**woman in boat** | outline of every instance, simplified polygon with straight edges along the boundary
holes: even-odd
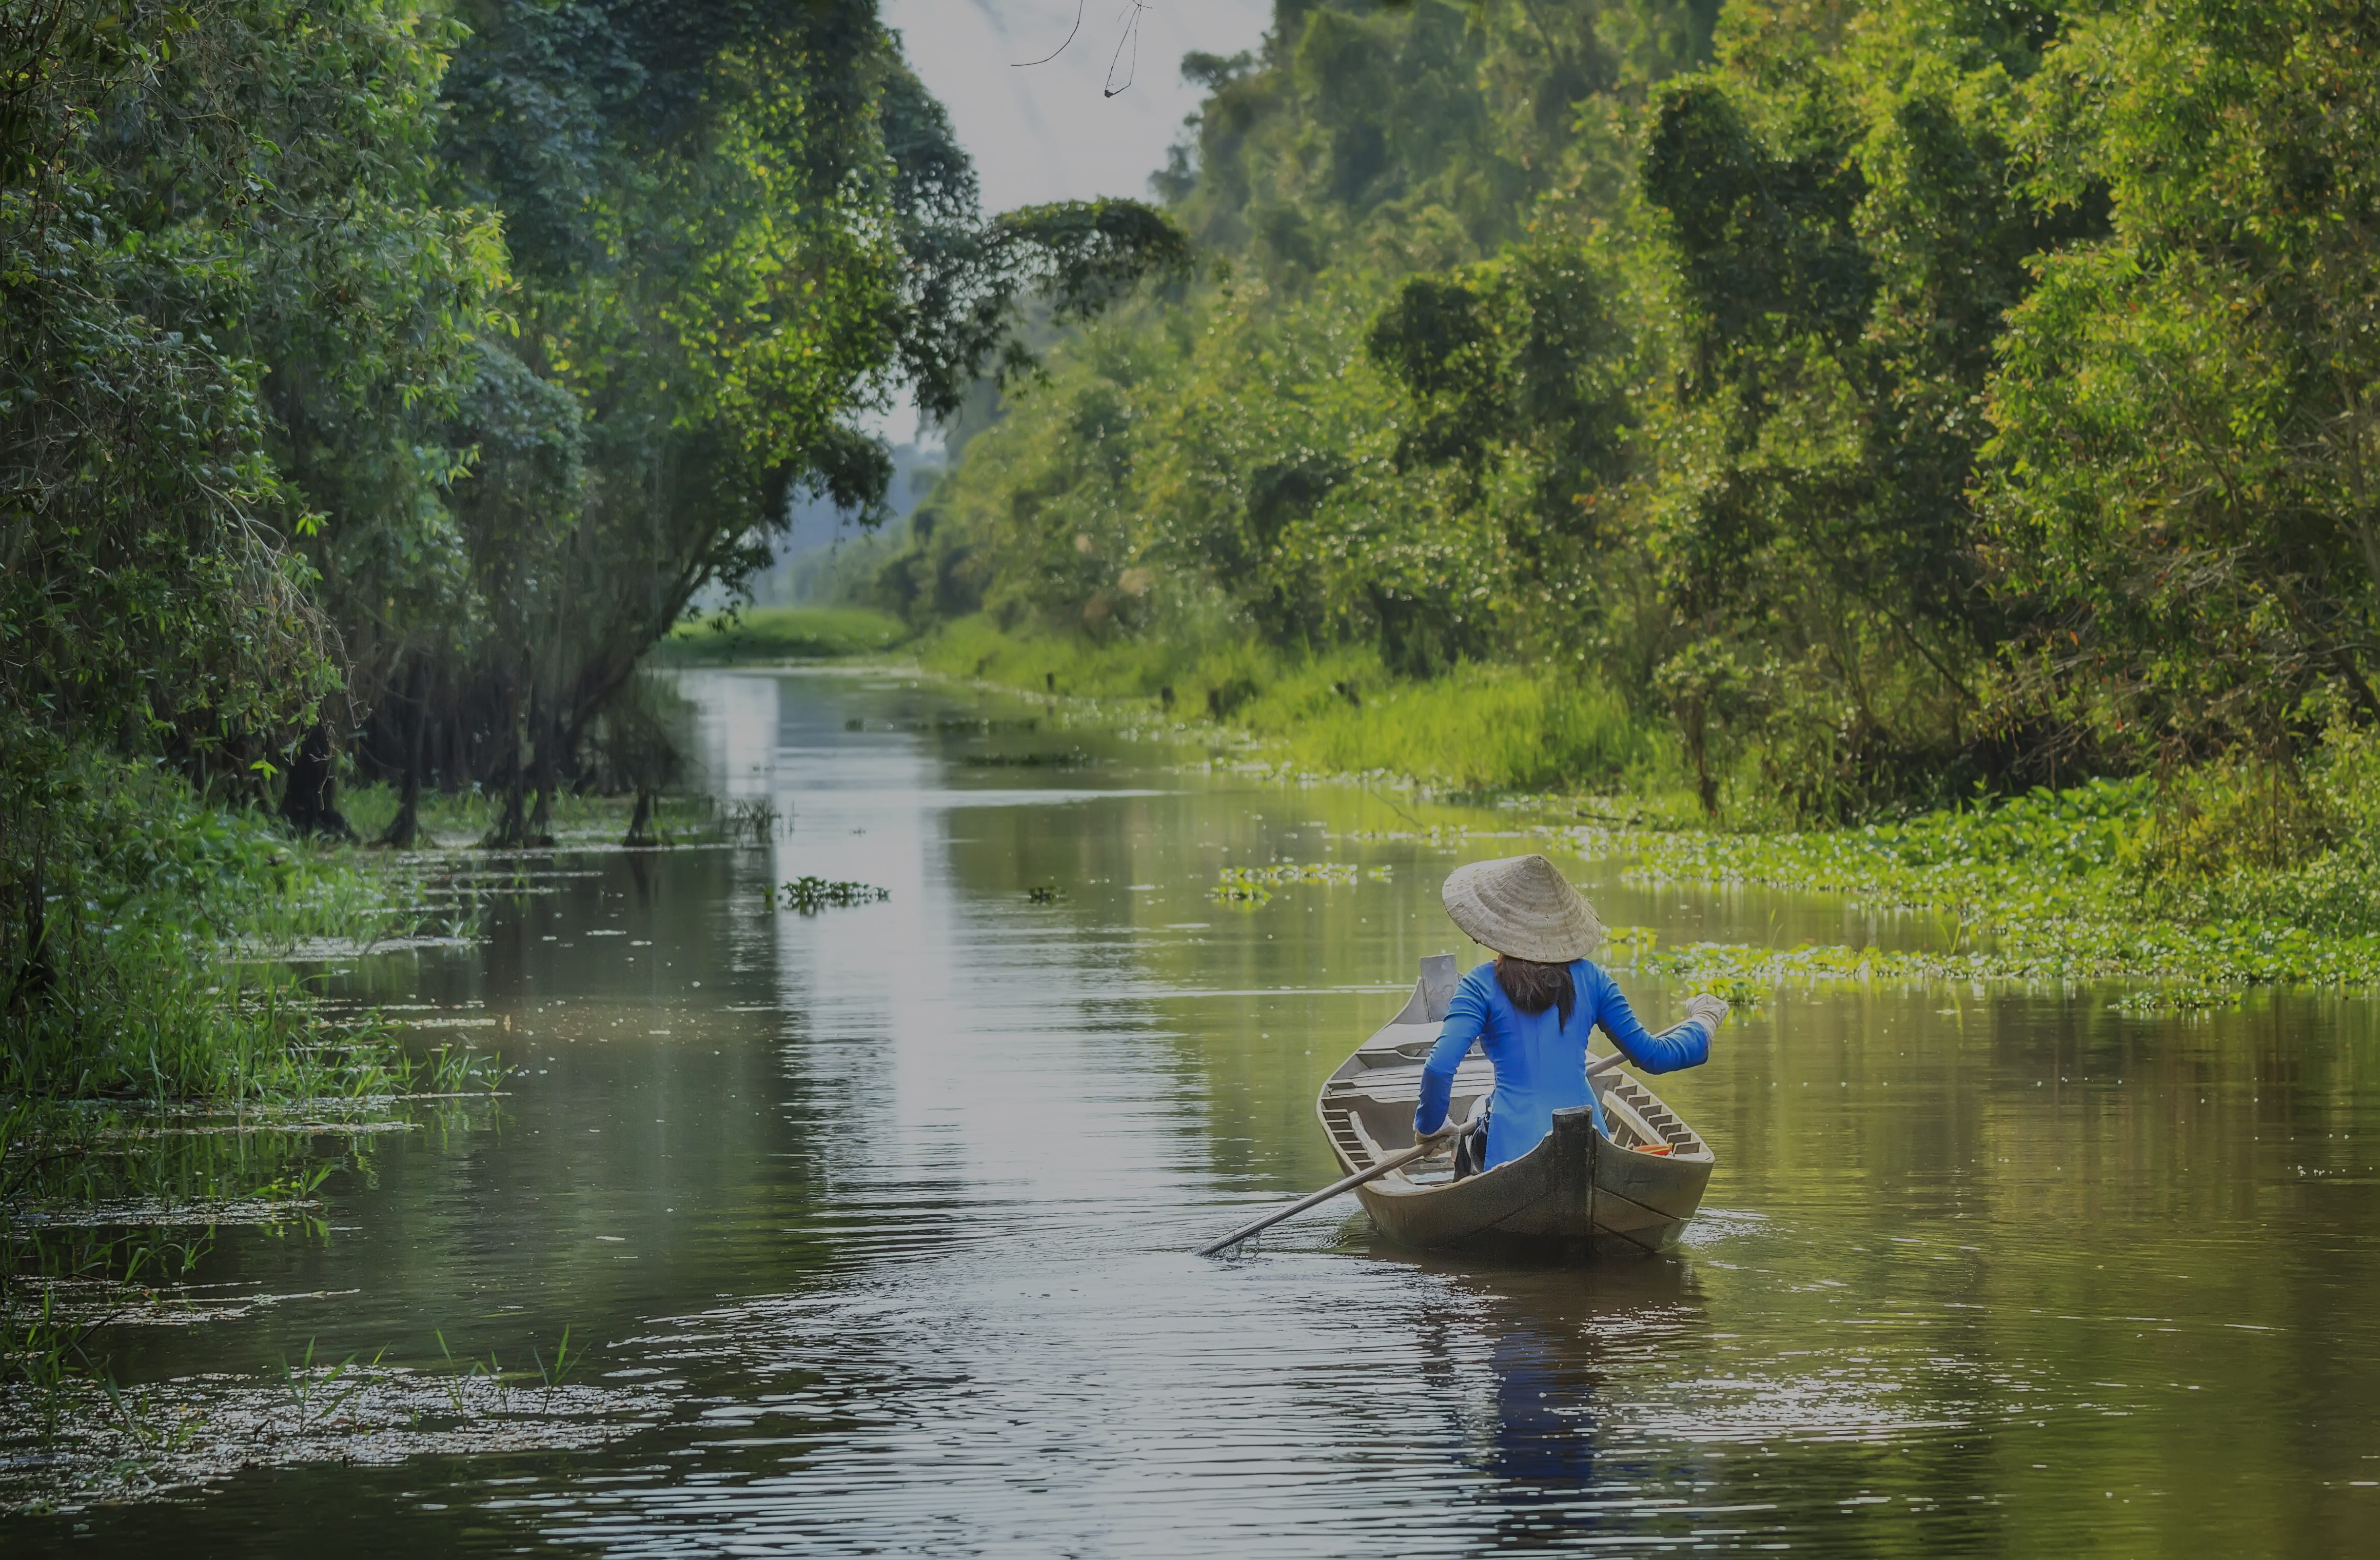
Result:
[[[1451,874],[1441,892],[1445,909],[1461,929],[1498,956],[1468,972],[1451,998],[1444,1026],[1425,1067],[1415,1124],[1417,1141],[1439,1153],[1462,1141],[1457,1173],[1493,1167],[1528,1154],[1551,1130],[1554,1111],[1589,1106],[1598,1131],[1609,1131],[1600,1102],[1585,1073],[1591,1033],[1599,1026],[1636,1068],[1655,1074],[1702,1064],[1729,1005],[1713,995],[1699,995],[1687,1001],[1688,1021],[1662,1034],[1648,1034],[1611,979],[1590,957],[1601,942],[1602,925],[1588,903],[1541,854],[1468,864]],[[1480,1142],[1477,1122],[1459,1123],[1447,1119],[1455,1069],[1475,1043],[1492,1062],[1496,1078]]]

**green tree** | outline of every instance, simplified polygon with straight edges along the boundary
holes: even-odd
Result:
[[[553,406],[537,413],[540,447],[574,446],[573,459],[507,467],[498,497],[474,498],[472,474],[455,485],[484,615],[484,638],[461,647],[469,666],[431,678],[456,694],[455,748],[511,798],[500,840],[540,838],[543,807],[640,658],[708,587],[734,590],[767,562],[794,495],[821,494],[866,514],[880,502],[890,469],[885,452],[855,421],[905,390],[933,414],[950,410],[986,360],[1026,367],[1010,323],[1019,295],[1041,287],[1062,312],[1087,313],[1187,255],[1178,234],[1145,208],[1111,201],[981,218],[973,175],[940,108],[915,80],[868,3],[686,6],[649,0],[481,0],[464,11],[472,31],[449,77],[445,159],[463,198],[504,212],[520,283],[507,331],[488,345],[480,405],[504,414],[471,448],[521,447],[515,419],[530,381],[559,388],[578,408],[575,426]]]
[[[2041,619],[2014,648],[2027,693],[2096,742],[2192,752],[2239,742],[2277,756],[2332,710],[2380,719],[2380,177],[2372,151],[2380,107],[2380,18],[2360,6],[2291,2],[2247,7],[2180,2],[2113,10],[2075,24],[2030,92],[2016,135],[2028,160],[2024,193],[2049,213],[2107,200],[2112,231],[2041,259],[2039,285],[2012,315],[1991,390],[1996,536],[2010,587],[2038,600]]]
[[[1735,12],[1719,67],[1665,92],[1643,154],[1644,190],[1661,216],[1680,306],[1675,395],[1664,407],[1665,469],[1649,538],[1693,659],[1666,679],[1689,739],[1716,703],[1728,704],[1766,755],[1766,782],[1800,812],[1837,816],[1904,797],[1935,795],[2008,761],[2012,751],[1978,740],[2001,712],[1993,698],[1995,656],[2018,606],[1996,589],[1972,490],[1985,437],[1982,393],[2003,316],[2030,288],[2029,258],[2092,229],[2102,211],[2091,198],[2048,212],[2016,190],[2008,124],[2059,21],[2048,8],[1922,2],[1876,6],[1832,29],[1802,13]]]
[[[147,762],[167,757],[222,794],[256,796],[276,756],[339,687],[339,635],[318,608],[319,574],[298,545],[327,545],[322,514],[286,469],[308,457],[284,418],[298,407],[373,459],[395,447],[373,418],[410,398],[435,397],[499,275],[490,224],[429,201],[410,171],[426,143],[443,33],[406,8],[360,1],[301,7],[267,0],[12,0],[0,6],[0,997],[11,1035],[115,1028],[141,984],[116,968],[119,925],[174,864],[123,835],[140,795]]]
[[[1552,556],[1576,554],[1578,470],[1609,461],[1609,448],[1572,453],[1569,438],[1610,417],[1597,288],[1580,257],[1586,215],[1624,201],[1624,120],[1649,83],[1706,49],[1714,6],[1622,3],[1562,7],[1500,2],[1479,6],[1284,4],[1261,56],[1191,56],[1183,70],[1210,91],[1193,132],[1155,183],[1185,227],[1227,259],[1220,277],[1165,296],[1072,337],[1052,354],[1050,379],[1009,402],[1005,422],[968,442],[962,470],[917,518],[913,547],[890,563],[881,582],[892,603],[914,613],[988,606],[1004,619],[1090,633],[1255,634],[1285,649],[1369,644],[1395,669],[1419,674],[1528,645],[1570,654],[1606,630],[1575,626],[1577,573]],[[1525,236],[1534,223],[1568,236],[1558,245],[1451,281],[1536,317],[1542,328],[1505,377],[1528,405],[1465,434],[1476,447],[1449,462],[1427,438],[1401,433],[1397,353],[1371,354],[1374,318],[1413,273],[1473,266]],[[1562,397],[1571,423],[1522,433],[1520,424]],[[1454,429],[1478,408],[1475,398],[1419,413]]]

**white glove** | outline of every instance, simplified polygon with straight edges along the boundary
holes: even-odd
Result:
[[[1685,1006],[1690,1019],[1705,1022],[1713,1037],[1730,1014],[1730,1007],[1726,1001],[1711,994],[1700,994],[1689,998]]]
[[[1452,1151],[1458,1140],[1467,1129],[1468,1123],[1457,1120],[1451,1113],[1439,1128],[1428,1132],[1417,1134],[1417,1142],[1426,1151],[1424,1157],[1434,1157]]]

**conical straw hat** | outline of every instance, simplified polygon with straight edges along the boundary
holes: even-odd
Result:
[[[1602,939],[1602,924],[1590,905],[1542,854],[1528,855],[1467,864],[1451,872],[1443,886],[1442,901],[1452,921],[1476,942],[1503,955],[1538,962],[1563,963],[1591,956]]]

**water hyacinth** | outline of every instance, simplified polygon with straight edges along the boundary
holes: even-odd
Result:
[[[1260,867],[1225,867],[1220,870],[1219,881],[1224,885],[1252,886],[1257,885],[1278,886],[1294,883],[1353,883],[1357,876],[1357,868],[1350,863],[1282,863]]]
[[[1262,866],[1226,867],[1220,869],[1218,885],[1209,890],[1209,896],[1220,902],[1251,908],[1269,902],[1272,888],[1296,884],[1351,885],[1358,877],[1358,869],[1353,863],[1279,863]],[[1387,881],[1390,869],[1381,867],[1364,874],[1375,880]]]
[[[1710,944],[1656,951],[1612,933],[1614,961],[1689,978],[1772,984],[1791,980],[2010,979],[2026,981],[2149,980],[2197,991],[2274,984],[2380,987],[2380,868],[2364,819],[2362,742],[2337,736],[2310,786],[2315,803],[2334,818],[2330,838],[2300,844],[2297,860],[2246,859],[2173,866],[2173,807],[2149,777],[2034,792],[1997,805],[1929,814],[1900,823],[1830,831],[1760,834],[1572,828],[1554,832],[1584,855],[1628,860],[1625,881],[1738,884],[1840,894],[1865,909],[1927,912],[1946,918],[1947,949],[1905,951],[1835,947],[1783,950]]]
[[[891,893],[885,889],[854,881],[832,881],[813,876],[805,876],[782,885],[777,892],[777,902],[806,914],[812,914],[830,907],[850,907],[888,901]]]

